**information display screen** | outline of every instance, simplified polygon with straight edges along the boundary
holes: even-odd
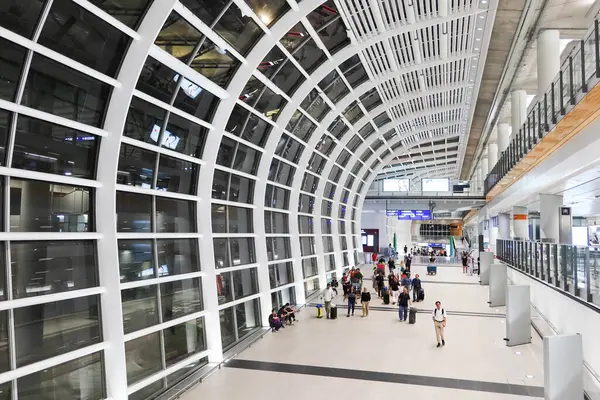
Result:
[[[431,220],[431,214],[430,210],[386,210],[386,216],[397,216],[399,220]]]
[[[445,178],[444,179],[440,179],[422,178],[422,192],[449,192],[449,179]]]
[[[409,179],[385,179],[383,182],[383,191],[398,192],[408,192],[410,188],[410,183]]]

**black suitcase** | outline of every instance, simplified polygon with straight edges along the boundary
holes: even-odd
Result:
[[[336,319],[337,317],[337,307],[335,305],[331,305],[330,312],[330,319]]]
[[[385,292],[383,295],[383,303],[387,305],[388,304],[390,303],[390,297],[389,292]]]
[[[425,290],[421,288],[419,291],[418,296],[418,301],[423,301],[425,297],[424,291]]]
[[[416,322],[417,309],[415,307],[411,307],[409,311],[409,324],[415,324]]]

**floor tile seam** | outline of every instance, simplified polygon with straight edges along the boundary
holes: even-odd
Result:
[[[422,386],[487,392],[501,394],[511,394],[532,397],[543,397],[543,387],[537,386],[519,385],[500,382],[479,381],[456,378],[402,374],[387,372],[360,370],[354,370],[342,368],[260,361],[255,360],[235,359],[226,364],[227,368],[232,368],[273,372],[297,374],[335,378],[375,381],[385,383],[391,383]]]

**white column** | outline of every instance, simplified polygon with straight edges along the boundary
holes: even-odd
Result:
[[[529,240],[528,212],[527,207],[513,206],[513,215],[512,217],[514,237],[523,240]]]
[[[494,168],[498,161],[498,144],[495,142],[491,143],[488,143],[488,174]]]
[[[501,213],[499,214],[498,215],[498,238],[506,240],[510,239],[510,215],[506,213]]]
[[[548,194],[540,194],[540,235],[543,242],[558,243],[559,237],[559,209],[563,204],[563,196]]]
[[[494,253],[495,254],[497,254],[496,247],[496,241],[498,237],[498,226],[493,226],[493,219],[489,219],[489,245],[490,251]]]
[[[481,181],[483,182],[485,179],[489,171],[488,168],[488,160],[487,151],[482,155],[481,164],[481,173],[482,177]]]
[[[508,146],[511,132],[511,125],[507,123],[499,123],[497,131],[497,145],[498,159]]]
[[[544,30],[539,33],[537,40],[537,74],[538,96],[543,96],[544,92],[548,89],[552,82],[558,74],[560,70],[560,35],[558,30]]]
[[[482,172],[481,167],[482,166],[478,165],[475,176],[475,184],[478,192],[482,190],[482,180],[483,182],[482,176]]]
[[[527,94],[525,90],[516,90],[511,92],[511,121],[512,129],[511,138],[515,136],[518,133],[526,119],[527,115]]]
[[[584,392],[583,387],[583,351],[582,336],[579,334],[566,334],[564,335],[546,336],[543,341],[544,349],[544,391],[546,400],[578,399],[583,397]]]

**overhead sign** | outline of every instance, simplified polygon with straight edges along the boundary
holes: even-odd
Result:
[[[431,214],[430,210],[396,210],[394,215],[397,215],[398,220],[431,220]],[[390,210],[387,211],[390,212]]]

